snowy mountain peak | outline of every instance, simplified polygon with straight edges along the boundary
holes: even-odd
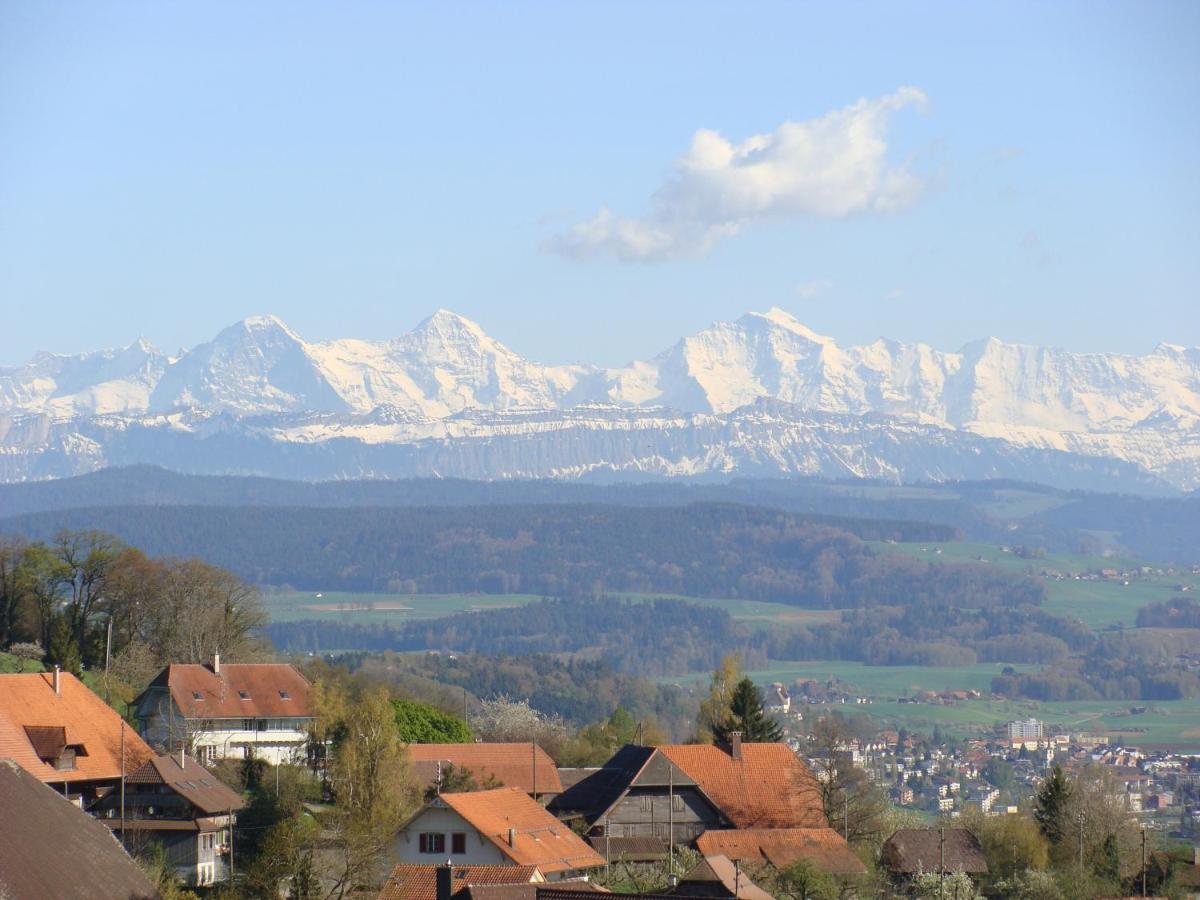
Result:
[[[834,340],[830,337],[818,334],[806,326],[793,315],[778,307],[773,307],[765,312],[748,312],[737,321],[744,325],[760,320],[788,331],[815,343],[828,344],[833,344]]]

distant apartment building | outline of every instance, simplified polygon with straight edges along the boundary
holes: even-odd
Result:
[[[1008,738],[1013,739],[1037,739],[1043,737],[1044,727],[1042,722],[1034,718],[1014,721],[1008,724]]]

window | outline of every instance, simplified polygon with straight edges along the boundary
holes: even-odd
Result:
[[[71,748],[64,748],[61,752],[60,756],[55,760],[55,768],[59,771],[71,771],[76,769],[76,751]]]
[[[673,794],[672,801],[673,807],[675,811],[684,811],[684,800],[682,796],[678,794]]]
[[[652,797],[648,795],[643,795],[640,799],[640,808],[642,812],[648,812],[652,811]]]
[[[445,852],[445,835],[442,833],[420,833],[419,838],[419,852],[425,854],[441,854]]]
[[[192,691],[192,696],[195,701],[203,701],[204,697],[200,691]]]
[[[242,722],[242,731],[255,731],[255,719],[243,719]]]
[[[466,833],[453,833],[451,836],[451,850],[452,854],[463,855],[466,851]]]
[[[281,700],[289,700],[290,698],[288,691],[284,690],[279,690],[278,693]]]
[[[250,696],[248,692],[243,690],[239,690],[238,692],[240,700],[249,700]]]

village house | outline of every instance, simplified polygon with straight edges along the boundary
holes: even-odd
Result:
[[[471,897],[473,888],[502,885],[506,886],[544,883],[545,879],[536,866],[496,865],[448,865],[444,864],[398,864],[394,866],[378,896],[378,900],[466,900]]]
[[[773,900],[772,896],[754,883],[747,873],[741,870],[739,864],[721,855],[705,857],[686,873],[671,894],[676,897],[710,898],[710,900]]]
[[[300,762],[305,758],[309,727],[313,717],[310,705],[311,685],[291,664],[222,664],[218,653],[211,664],[172,664],[163,669],[134,703],[139,731],[148,743],[171,753],[182,747],[205,764],[221,758],[257,758],[273,764]]]
[[[752,829],[707,830],[696,840],[696,849],[706,857],[720,856],[744,865],[759,865],[767,863],[779,869],[800,861],[807,862],[818,871],[830,875],[860,875],[866,873],[866,869],[843,836],[830,828]]]
[[[403,863],[428,863],[449,861],[461,865],[535,866],[548,879],[555,880],[577,875],[606,863],[586,842],[519,788],[506,787],[465,793],[443,793],[434,798],[406,823],[390,846],[388,857]]]
[[[0,759],[0,877],[0,896],[17,900],[31,898],[61,900],[93,900],[97,898],[119,898],[123,900],[148,900],[160,897],[157,888],[145,876],[107,828],[72,804],[11,759]]]
[[[899,829],[883,844],[880,860],[896,885],[904,885],[920,873],[950,874],[960,872],[973,876],[987,874],[988,868],[981,845],[973,833],[964,828]]]
[[[228,787],[194,760],[181,753],[177,756],[156,756],[127,776],[123,799],[118,791],[111,792],[97,803],[90,811],[122,836],[124,845],[135,853],[152,843],[163,847],[167,861],[188,886],[208,886],[224,881],[229,877],[230,830],[236,821],[236,813],[246,805],[242,796]]]
[[[503,743],[470,743],[445,743],[411,744],[407,750],[414,778],[424,789],[435,788],[443,783],[450,766],[457,773],[470,772],[479,787],[506,786],[516,788],[543,802],[563,792],[563,787],[558,770],[553,760],[542,748],[531,742]]]
[[[122,774],[134,771],[154,755],[152,750],[118,714],[76,677],[55,668],[54,672],[0,675],[0,758],[10,758],[39,780],[86,808],[119,785]]]
[[[634,840],[639,846],[650,840],[690,845],[705,831],[726,828],[827,828],[818,786],[807,766],[785,745],[777,743],[743,743],[736,733],[729,745],[665,745],[657,747],[625,746],[597,771],[580,780],[552,802],[550,809],[565,820],[578,820],[595,847],[609,859],[619,859],[627,841]]]

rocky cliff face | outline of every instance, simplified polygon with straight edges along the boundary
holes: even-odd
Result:
[[[845,349],[780,310],[749,314],[683,339],[656,357],[617,368],[542,365],[522,358],[461,316],[442,310],[395,340],[307,343],[275,317],[255,317],[233,325],[208,343],[170,359],[141,340],[123,350],[68,357],[40,354],[25,366],[0,371],[0,479],[57,477],[106,465],[147,462],[195,472],[252,472],[303,477],[440,474],[482,478],[576,477],[602,471],[683,475],[760,472],[882,477],[887,479],[1013,477],[1086,487],[1170,485],[1188,490],[1200,486],[1200,351],[1163,344],[1144,357],[1076,353],[984,340],[952,353],[884,340]]]

